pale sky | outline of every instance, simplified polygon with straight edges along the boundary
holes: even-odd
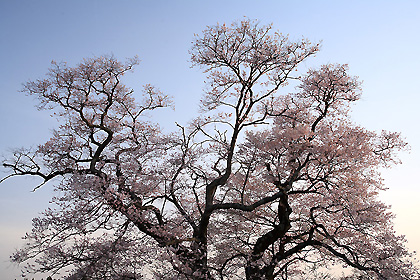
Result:
[[[130,0],[111,1],[107,0],[48,1],[0,0],[0,154],[6,154],[9,148],[35,146],[47,140],[51,135],[51,129],[57,124],[46,111],[38,111],[33,107],[36,103],[33,99],[19,92],[22,83],[30,79],[42,78],[47,71],[51,61],[66,61],[72,67],[83,58],[111,54],[121,60],[138,54],[142,62],[128,79],[129,85],[139,90],[144,83],[151,83],[175,98],[176,112],[165,111],[154,118],[163,128],[172,129],[175,121],[184,123],[196,116],[198,100],[202,94],[204,76],[199,69],[190,69],[188,52],[195,33],[199,33],[208,25],[239,20],[245,17],[258,20],[264,25],[272,23],[275,29],[296,39],[306,37],[313,41],[322,41],[322,48],[319,54],[302,65],[302,69],[327,63],[348,63],[352,74],[363,80],[363,96],[352,112],[352,120],[368,129],[379,131],[383,129],[401,132],[411,146],[411,152],[400,154],[404,164],[383,171],[384,183],[390,189],[381,195],[385,202],[392,205],[392,211],[397,215],[395,221],[397,233],[406,235],[409,248],[420,252],[420,184],[417,177],[420,173],[420,111],[417,107],[420,103],[419,71],[420,67],[420,1],[368,1],[364,0],[340,1],[290,1],[277,0],[273,1],[217,0],[208,1],[192,0],[188,1]],[[10,180],[0,185],[0,280],[13,279],[19,277],[19,270],[8,262],[8,256],[23,243],[19,238],[31,229],[31,219],[48,206],[52,193],[52,185],[47,185],[34,193],[30,192],[37,182],[32,179],[19,178]]]

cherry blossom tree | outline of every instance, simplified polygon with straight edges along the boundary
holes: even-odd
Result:
[[[141,100],[130,88],[123,85],[123,76],[139,63],[137,57],[123,63],[109,56],[86,59],[74,68],[54,62],[45,79],[27,82],[23,91],[38,98],[40,108],[53,111],[61,125],[48,142],[33,149],[19,149],[3,161],[3,166],[11,172],[3,180],[16,176],[35,176],[43,180],[35,189],[48,182],[55,186],[57,194],[52,200],[55,205],[33,220],[33,230],[25,236],[26,244],[11,257],[13,261],[24,264],[24,273],[44,272],[59,273],[71,279],[298,279],[307,267],[339,265],[353,268],[355,274],[346,278],[365,277],[372,279],[418,279],[419,275],[403,236],[395,235],[390,208],[378,200],[378,192],[385,189],[378,169],[399,163],[396,153],[407,146],[398,133],[384,131],[376,133],[352,123],[348,115],[351,104],[361,97],[361,82],[349,74],[347,65],[327,64],[298,77],[297,67],[302,61],[318,52],[319,46],[304,39],[292,43],[287,37],[250,19],[228,25],[211,26],[195,38],[190,54],[193,65],[201,67],[208,75],[200,115],[174,133],[166,134],[146,117],[148,112],[173,105],[171,99],[151,85],[144,86]],[[292,94],[284,90],[289,81],[297,85]]]

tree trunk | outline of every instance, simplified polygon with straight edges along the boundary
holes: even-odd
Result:
[[[270,264],[266,266],[261,266],[259,263],[263,256],[266,249],[277,241],[284,237],[287,232],[290,228],[290,221],[289,217],[291,213],[291,209],[288,203],[288,196],[285,192],[280,198],[278,209],[278,213],[279,223],[270,231],[266,233],[257,240],[254,246],[253,252],[249,257],[246,269],[245,268],[246,276],[246,280],[258,280],[265,279],[269,280],[273,279],[274,265]]]
[[[207,260],[207,244],[200,243],[196,243],[197,246],[194,251],[196,252],[197,256],[194,263],[195,269],[192,273],[196,273],[196,277],[193,279],[202,280],[212,280],[213,278],[210,273],[208,269]]]

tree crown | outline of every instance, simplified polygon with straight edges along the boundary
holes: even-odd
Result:
[[[349,75],[347,65],[329,64],[308,70],[306,74],[294,77],[293,73],[302,61],[316,53],[320,46],[305,39],[293,43],[285,36],[250,19],[231,24],[211,26],[195,38],[191,51],[191,62],[208,73],[206,90],[201,101],[202,114],[186,126],[178,125],[179,133],[163,134],[158,125],[142,117],[147,111],[172,106],[172,99],[151,85],[144,86],[142,99],[138,101],[133,90],[123,85],[122,77],[139,63],[138,57],[122,62],[111,56],[86,59],[75,67],[53,62],[45,79],[27,82],[22,90],[39,98],[39,108],[56,111],[61,124],[50,140],[33,150],[19,149],[2,163],[11,173],[1,181],[14,176],[32,175],[42,178],[44,183],[57,178],[57,196],[53,198],[56,208],[46,210],[40,217],[33,220],[33,230],[26,235],[27,244],[12,256],[13,261],[27,263],[27,271],[59,273],[70,266],[69,279],[140,279],[145,276],[160,279],[296,279],[306,265],[313,264],[325,267],[337,263],[355,268],[355,274],[374,279],[414,279],[419,276],[403,237],[395,235],[388,206],[378,200],[377,193],[384,188],[378,168],[398,163],[397,152],[408,146],[398,133],[383,131],[378,134],[356,125],[349,120],[349,107],[361,97],[361,83],[357,77]],[[299,82],[295,92],[286,93],[281,90],[291,80]]]

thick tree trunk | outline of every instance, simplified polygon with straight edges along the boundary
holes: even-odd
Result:
[[[246,272],[246,279],[249,280],[273,279],[274,267],[273,265],[261,266],[263,264],[259,264],[263,256],[266,249],[277,241],[284,237],[287,232],[290,228],[290,221],[289,217],[291,213],[291,209],[288,203],[288,196],[285,192],[280,198],[278,209],[278,214],[279,222],[273,229],[262,236],[256,241],[253,251],[248,260],[247,266],[245,270]]]
[[[194,265],[193,271],[194,279],[201,280],[210,280],[214,279],[211,275],[208,268],[207,259],[207,244],[205,243],[196,243],[197,248],[194,248],[194,252],[196,252],[197,256],[194,262],[193,267]]]
[[[211,280],[215,279],[211,275],[207,263],[207,244],[198,241],[194,241],[191,248],[181,247],[175,244],[176,254],[178,259],[182,264],[175,267],[175,269],[185,276],[187,279],[196,280]]]

